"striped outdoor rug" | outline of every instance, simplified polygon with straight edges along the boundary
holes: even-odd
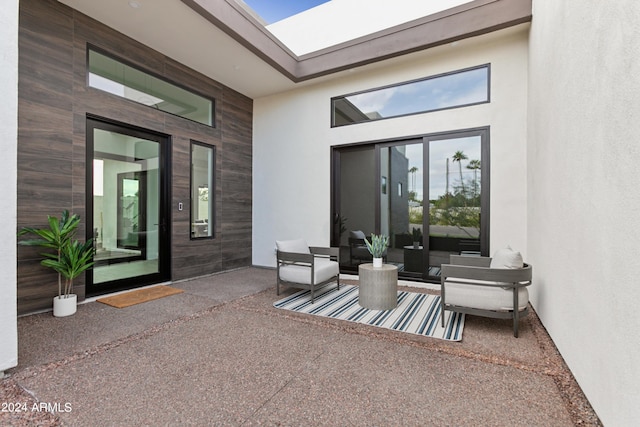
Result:
[[[445,311],[445,327],[441,327],[440,314],[440,297],[435,295],[398,291],[398,306],[392,310],[372,310],[361,307],[358,303],[358,287],[344,284],[337,290],[335,284],[331,284],[316,292],[314,304],[310,300],[310,291],[303,290],[274,303],[274,307],[309,314],[345,320],[415,334],[453,341],[461,341],[464,324],[464,314]]]

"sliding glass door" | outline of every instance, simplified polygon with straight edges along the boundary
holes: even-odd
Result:
[[[87,288],[88,294],[102,293],[109,290],[124,289],[169,280],[168,244],[167,173],[166,155],[169,140],[164,136],[90,119],[87,123],[88,156],[91,164],[88,180],[90,223],[96,249],[95,262]]]
[[[428,161],[429,175],[426,181],[428,190],[428,217],[424,219],[428,232],[428,257],[426,261],[429,266],[428,275],[430,279],[439,279],[441,264],[448,262],[451,254],[470,256],[477,256],[488,253],[488,200],[489,193],[488,180],[488,144],[482,140],[487,138],[485,132],[470,132],[425,138],[425,144],[428,148]]]
[[[385,262],[398,266],[400,276],[407,278],[435,281],[439,280],[441,264],[448,262],[449,254],[475,255],[486,254],[488,250],[488,180],[482,177],[488,175],[488,132],[484,129],[474,131],[446,133],[407,140],[367,144],[359,146],[334,149],[334,169],[333,203],[334,221],[332,244],[341,247],[341,266],[344,271],[357,271],[358,264],[372,261],[363,241],[373,233],[388,235],[390,239]]]
[[[366,146],[347,148],[334,151],[334,192],[334,223],[332,239],[332,246],[340,246],[340,262],[343,269],[349,270],[356,269],[359,264],[366,261],[371,262],[371,257],[364,243],[364,238],[377,230],[376,226],[378,213],[376,209],[378,184],[375,146]]]
[[[382,181],[387,183],[386,188],[382,188],[380,194],[380,223],[379,232],[390,237],[387,259],[386,262],[396,265],[402,274],[421,278],[426,268],[424,256],[423,234],[424,202],[424,148],[422,139],[397,144],[379,146],[380,172]]]

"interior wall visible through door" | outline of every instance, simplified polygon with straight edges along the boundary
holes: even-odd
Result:
[[[160,135],[88,119],[88,154],[91,158],[89,200],[91,204],[89,208],[92,233],[96,250],[95,263],[87,287],[88,293],[94,294],[114,289],[134,287],[167,280],[169,276],[168,261],[168,236],[166,199],[167,169],[165,155],[169,139]]]

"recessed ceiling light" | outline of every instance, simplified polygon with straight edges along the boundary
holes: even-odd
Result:
[[[128,2],[130,6],[131,7],[136,9],[141,7],[141,5],[138,1],[134,0],[131,0]]]

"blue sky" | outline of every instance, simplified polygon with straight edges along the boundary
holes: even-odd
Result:
[[[263,19],[269,24],[276,22],[329,1],[330,0],[243,0],[248,5]]]

